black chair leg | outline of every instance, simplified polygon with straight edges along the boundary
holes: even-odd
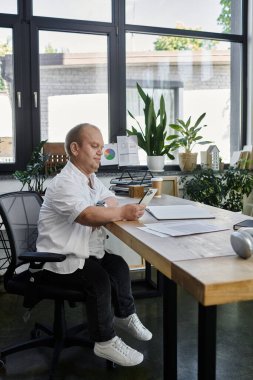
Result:
[[[67,332],[68,335],[75,335],[84,331],[88,331],[87,324],[83,323],[68,329]]]
[[[46,326],[36,322],[34,326],[34,331],[39,331],[43,332],[48,335],[51,336],[53,335],[53,333],[52,329]]]
[[[54,349],[52,361],[51,363],[50,374],[49,380],[52,380],[58,363],[61,351],[64,346],[64,341],[62,340],[58,340],[60,341],[56,341],[56,343]]]

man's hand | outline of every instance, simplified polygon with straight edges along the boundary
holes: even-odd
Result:
[[[130,220],[128,221],[134,220],[138,220],[144,213],[146,205],[142,204],[128,204],[121,207],[122,217],[123,220]]]
[[[102,207],[90,206],[83,210],[76,219],[75,221],[80,224],[95,227],[101,226],[106,224],[106,223],[119,221],[123,220],[127,220],[132,221],[137,220],[143,215],[146,206],[143,204],[127,204],[127,205],[115,207]]]

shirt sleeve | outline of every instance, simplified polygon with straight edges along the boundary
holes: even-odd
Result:
[[[88,188],[88,185],[84,186],[78,185],[71,180],[65,179],[63,183],[63,181],[56,183],[53,189],[49,190],[48,198],[51,199],[52,204],[52,208],[60,215],[66,218],[71,225],[83,210],[91,205]],[[52,192],[50,195],[50,190]]]
[[[99,200],[103,201],[104,200],[109,197],[115,197],[115,194],[111,191],[96,177],[94,179],[95,189],[98,191],[99,195]]]

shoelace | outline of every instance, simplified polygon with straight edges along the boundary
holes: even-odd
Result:
[[[144,330],[146,329],[143,325],[139,319],[135,313],[130,319],[129,324],[128,323],[129,327],[132,323],[136,329],[137,330],[140,332],[142,331],[140,330]]]
[[[121,338],[118,337],[113,343],[113,347],[119,352],[123,354],[124,356],[128,356],[126,355],[128,354],[130,350],[128,346],[123,342]]]

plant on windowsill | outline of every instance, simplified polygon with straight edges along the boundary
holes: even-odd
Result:
[[[224,163],[222,160],[222,157],[219,157],[219,169],[220,171],[224,171],[225,164]]]
[[[49,156],[44,154],[42,150],[44,145],[48,141],[43,139],[39,144],[34,150],[28,163],[25,170],[21,171],[15,171],[13,175],[15,179],[19,180],[22,184],[21,191],[23,190],[26,185],[29,191],[34,191],[38,192],[43,195],[45,191],[44,187],[44,183],[46,179],[50,173],[46,174],[45,171],[45,164]]]
[[[146,152],[148,168],[152,171],[162,171],[164,167],[164,159],[166,155],[172,160],[176,157],[171,153],[178,147],[174,144],[174,140],[178,137],[176,134],[172,135],[168,135],[167,126],[167,116],[165,107],[165,103],[163,95],[160,96],[159,108],[157,112],[155,110],[154,103],[154,99],[144,92],[140,85],[137,82],[137,89],[140,96],[144,103],[144,119],[145,127],[142,127],[139,122],[129,110],[128,113],[132,119],[134,119],[138,126],[139,131],[132,125],[132,130],[126,129],[129,136],[133,135],[137,136],[138,145]]]
[[[202,128],[206,127],[206,125],[200,125],[206,114],[207,113],[202,113],[199,117],[195,123],[195,124],[191,125],[191,115],[186,122],[180,119],[176,119],[177,123],[173,123],[168,126],[178,132],[178,137],[176,141],[174,141],[174,145],[178,147],[183,147],[186,152],[178,154],[179,160],[179,165],[181,170],[187,172],[192,171],[196,168],[197,164],[197,153],[192,153],[193,148],[197,144],[201,144],[201,145],[213,143],[210,141],[206,141],[202,140],[203,138],[199,133]]]
[[[197,170],[192,173],[192,176],[186,176],[182,177],[181,182],[183,185],[183,196],[191,200],[232,211],[241,211],[243,207],[243,203],[244,197],[248,197],[253,188],[253,175],[248,170],[230,167],[228,169],[222,172],[218,172],[208,168]]]

